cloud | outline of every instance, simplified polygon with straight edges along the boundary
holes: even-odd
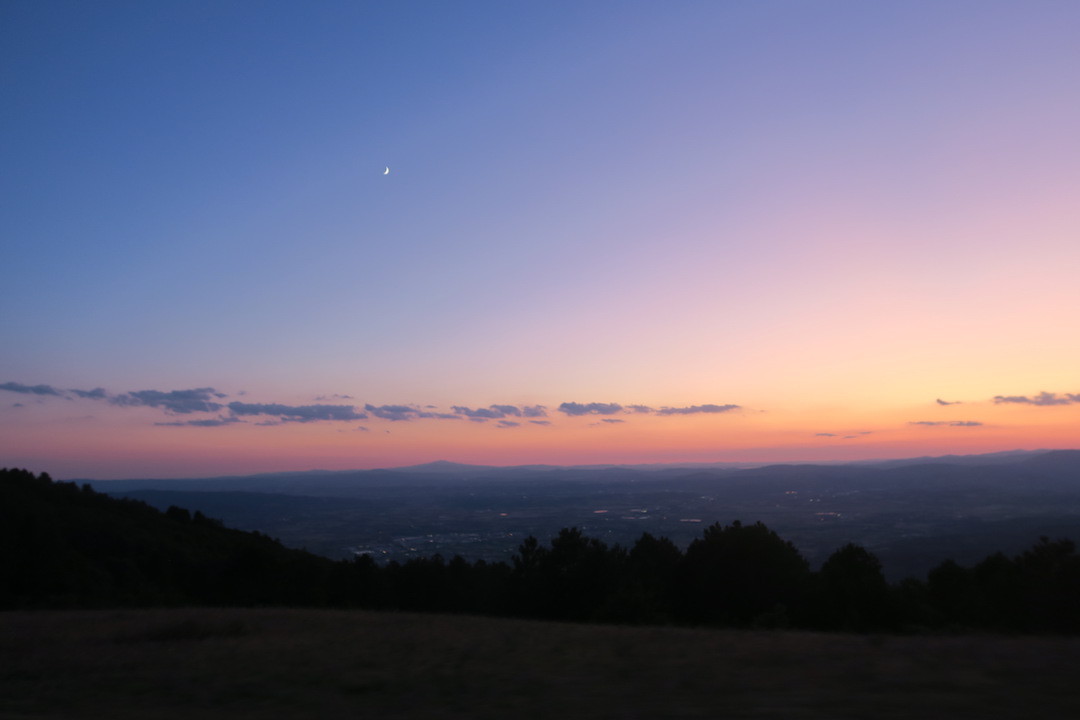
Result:
[[[225,395],[217,392],[212,388],[207,387],[184,390],[176,390],[168,392],[153,390],[134,391],[115,396],[109,400],[114,404],[121,406],[145,406],[162,408],[167,412],[178,414],[186,414],[194,412],[212,412],[220,410],[225,406],[210,399],[214,397],[221,398]]]
[[[26,406],[22,403],[18,403],[18,402],[12,404],[11,407],[20,408]]]
[[[493,404],[486,408],[478,408],[474,409],[464,406],[452,406],[453,413],[474,420],[497,419],[508,417],[546,417],[546,408],[540,405],[519,407],[514,405]]]
[[[460,415],[449,413],[430,412],[426,410],[421,410],[418,406],[406,405],[396,405],[392,404],[377,406],[370,404],[365,404],[364,409],[375,417],[392,421],[409,421],[416,419],[461,420]],[[433,407],[428,404],[428,408]]]
[[[615,419],[605,418],[599,422],[613,424],[624,423],[627,421],[620,419]]]
[[[107,392],[102,388],[99,387],[89,391],[74,389],[70,389],[68,390],[81,398],[90,399],[107,399]]]
[[[975,427],[982,426],[983,422],[973,421],[914,421],[908,423],[914,425],[930,427],[944,426],[955,427]]]
[[[817,433],[816,432],[815,437],[837,437],[837,434],[833,433],[821,432],[822,433]]]
[[[154,390],[130,391],[113,395],[101,387],[90,389],[61,389],[45,384],[31,386],[14,382],[0,383],[0,389],[27,395],[103,400],[120,407],[151,407],[160,409],[170,415],[183,415],[195,413],[217,413],[227,410],[231,415],[230,423],[249,416],[265,416],[253,425],[266,426],[299,422],[363,420],[371,417],[391,421],[410,421],[419,419],[466,420],[478,423],[526,418],[531,424],[550,425],[548,407],[543,405],[492,404],[486,407],[452,406],[452,412],[439,412],[436,405],[402,404],[373,405],[333,404],[322,402],[334,399],[353,400],[353,396],[337,393],[316,396],[317,405],[288,405],[279,403],[223,402],[229,395],[209,387],[166,391]],[[742,408],[738,405],[705,404],[682,407],[654,407],[638,404],[624,406],[618,403],[593,402],[589,403],[565,402],[558,406],[557,411],[567,416],[613,416],[621,414],[656,414],[664,416],[723,413]],[[155,424],[166,426],[217,426],[226,423],[220,418],[216,420],[164,422]],[[500,423],[500,427],[521,426],[521,421],[514,424]],[[247,396],[247,391],[240,391],[233,396]]]
[[[176,427],[183,426],[208,427],[217,427],[232,424],[245,422],[236,417],[221,417],[214,419],[208,419],[168,422],[161,422],[153,423],[157,426],[172,426]]]
[[[501,420],[497,423],[497,427],[503,428],[507,428],[518,427],[521,423],[514,421],[505,420]]]
[[[1029,404],[1039,406],[1046,406],[1067,405],[1073,403],[1080,403],[1080,394],[1065,393],[1060,396],[1056,393],[1051,393],[1043,391],[1038,395],[1033,397],[1021,396],[1004,396],[998,395],[993,398],[994,404]]]
[[[4,390],[24,394],[47,395],[58,396],[63,397],[63,393],[59,390],[49,385],[42,384],[30,386],[14,382],[7,382],[0,385],[0,390]]]
[[[616,403],[590,403],[584,404],[573,402],[564,402],[559,406],[558,411],[570,416],[580,416],[592,414],[601,415],[611,415],[616,414],[622,411],[623,407]]]
[[[681,415],[707,413],[711,414],[728,412],[732,410],[740,409],[741,406],[733,404],[720,405],[710,404],[705,404],[679,408],[665,407],[655,412],[660,415]]]
[[[939,398],[935,402],[942,406],[946,406],[958,404],[963,404],[959,401],[946,401]]]
[[[471,419],[497,419],[505,417],[507,413],[500,409],[513,406],[492,406],[489,408],[481,408],[473,409],[463,406],[452,406],[452,410],[456,413]],[[520,415],[520,411],[515,407],[512,407],[516,415]]]
[[[300,406],[291,406],[273,403],[262,404],[256,403],[244,403],[236,401],[228,404],[229,410],[236,416],[265,415],[278,416],[281,422],[346,421],[351,421],[369,418],[367,414],[356,410],[354,406],[348,405],[329,405],[323,404]],[[269,423],[257,423],[261,425],[270,424],[278,424],[274,420]]]
[[[371,404],[365,404],[364,409],[376,417],[392,421],[409,421],[421,411],[413,407],[402,405],[389,405],[375,406]]]
[[[656,409],[646,405],[633,405],[623,406],[617,403],[590,403],[564,402],[559,406],[558,411],[570,416],[597,415],[613,415],[623,413],[631,413],[642,414],[653,413],[664,416],[700,414],[712,414],[723,413],[743,408],[739,405],[731,404],[720,405],[712,404],[695,405],[684,407],[664,407]]]

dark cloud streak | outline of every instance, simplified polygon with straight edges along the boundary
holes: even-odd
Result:
[[[709,404],[677,408],[673,407],[664,407],[657,411],[657,415],[677,415],[700,414],[714,414],[727,412],[741,408],[741,406],[733,404],[719,405]]]
[[[565,402],[559,405],[558,411],[570,416],[580,416],[593,414],[598,415],[612,415],[623,411],[623,407],[617,403],[599,403],[595,402],[591,403],[583,404],[575,402]]]
[[[24,394],[45,395],[63,397],[63,393],[59,390],[49,385],[42,384],[30,386],[14,382],[7,382],[0,385],[0,390]]]
[[[662,416],[702,414],[717,414],[742,409],[740,405],[730,404],[721,405],[713,404],[705,404],[682,407],[664,407],[656,409],[646,405],[633,405],[623,406],[617,403],[589,403],[565,402],[559,406],[558,411],[570,416],[601,415],[612,415],[624,413],[644,414],[653,413]]]
[[[205,427],[218,427],[238,423],[245,422],[236,417],[220,417],[215,419],[208,419],[168,422],[161,422],[153,423],[157,426],[167,426],[180,427],[184,426]]]
[[[118,406],[144,406],[160,408],[170,413],[179,414],[186,414],[196,412],[213,412],[223,409],[223,405],[211,400],[211,398],[222,398],[225,394],[218,393],[211,387],[165,392],[154,390],[133,391],[112,397],[109,401]]]
[[[301,406],[293,406],[271,403],[265,404],[236,402],[229,403],[228,408],[234,415],[241,416],[263,415],[278,416],[281,422],[345,421],[352,421],[365,419],[369,417],[366,413],[357,411],[353,405],[329,405],[321,404]]]
[[[1080,403],[1080,394],[1064,393],[1060,396],[1056,393],[1051,393],[1043,391],[1038,395],[1033,397],[1021,396],[1004,396],[998,395],[993,398],[994,404],[1028,404],[1038,406],[1055,406],[1066,405],[1074,403]]]
[[[453,413],[471,419],[499,419],[507,417],[546,417],[546,408],[540,405],[519,407],[514,405],[493,404],[486,408],[472,408],[464,406],[452,406]]]
[[[105,390],[99,387],[89,391],[74,389],[70,389],[68,390],[80,398],[89,399],[107,399],[107,394]]]
[[[956,427],[975,427],[982,426],[983,422],[973,421],[912,421],[907,424],[929,427],[937,427],[941,426]]]
[[[413,407],[402,405],[389,405],[375,406],[371,404],[366,404],[363,409],[377,418],[393,421],[409,421],[421,411]]]

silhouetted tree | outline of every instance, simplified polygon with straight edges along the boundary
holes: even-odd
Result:
[[[1076,554],[1075,544],[1069,539],[1052,540],[1043,536],[1035,545],[1015,559],[1019,582],[1023,590],[1022,598],[1024,615],[1028,622],[1018,629],[1041,632],[1060,632],[1073,633],[1080,632],[1080,558]]]
[[[978,615],[977,609],[980,604],[979,593],[971,572],[957,564],[952,558],[944,561],[929,572],[927,586],[929,599],[935,615],[931,618],[933,624],[960,629],[972,626]]]
[[[512,572],[510,594],[510,613],[526,617],[543,617],[548,603],[548,589],[542,576],[542,563],[548,552],[535,536],[529,536],[521,543],[517,554],[512,556]]]
[[[889,604],[890,596],[888,584],[883,573],[881,563],[875,555],[857,544],[849,543],[829,556],[817,576],[814,608],[817,622],[823,628],[864,632],[870,630],[884,629],[893,625]]]
[[[625,552],[617,547],[611,550],[598,539],[585,537],[578,528],[565,528],[552,540],[550,549],[540,561],[540,573],[546,605],[543,611],[545,616],[559,619],[581,621],[601,618],[605,615],[607,600],[619,587],[621,566],[625,558]]]
[[[809,573],[808,563],[790,542],[785,541],[760,522],[746,526],[737,521],[727,528],[717,523],[707,528],[701,539],[694,540],[688,548],[680,568],[678,588],[682,598],[680,617],[687,622],[747,626],[760,617],[768,617],[772,623],[782,623],[784,615],[802,602]]]
[[[169,506],[165,512],[165,516],[173,520],[186,523],[191,522],[192,518],[190,511],[185,508],[174,506]]]
[[[621,622],[640,623],[663,623],[671,621],[676,577],[683,554],[672,541],[665,537],[657,538],[648,533],[644,533],[629,551],[621,585],[616,596],[609,602],[612,618]]]
[[[976,627],[1000,630],[1017,630],[1023,626],[1026,611],[1023,600],[1024,586],[1017,563],[1000,552],[989,556],[975,566],[970,572],[973,600],[972,616],[966,619],[967,623]]]

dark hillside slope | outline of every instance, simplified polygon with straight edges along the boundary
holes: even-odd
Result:
[[[311,604],[319,602],[333,563],[306,552],[287,549],[268,536],[228,529],[219,522],[174,506],[163,513],[139,501],[113,498],[73,483],[53,482],[46,473],[36,476],[26,470],[0,469],[0,608],[174,605],[187,604],[245,605],[260,604]]]

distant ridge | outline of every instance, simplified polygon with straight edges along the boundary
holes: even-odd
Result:
[[[495,466],[476,465],[459,463],[443,460],[438,460],[432,462],[409,466],[390,468],[386,468],[386,470],[397,472],[440,473],[451,473],[495,471],[508,469]]]
[[[399,472],[456,472],[507,471],[596,470],[614,469],[625,470],[665,470],[688,469],[702,470],[715,469],[751,469],[786,466],[818,466],[822,467],[857,466],[893,467],[924,464],[951,464],[970,465],[1008,464],[1039,456],[1060,453],[1071,454],[1073,458],[1080,457],[1080,450],[1053,450],[1049,449],[1027,450],[1012,450],[970,455],[950,454],[938,456],[922,456],[911,458],[896,458],[877,460],[832,461],[742,462],[723,462],[619,463],[608,463],[565,465],[536,464],[528,465],[496,466],[466,464],[443,460],[439,460],[428,463],[386,469]]]
[[[309,470],[199,478],[100,480],[77,478],[70,481],[91,484],[100,491],[121,492],[132,489],[217,490],[303,494],[329,494],[331,490],[364,487],[440,484],[471,479],[504,482],[519,480],[535,481],[539,477],[570,481],[611,478],[614,473],[641,474],[655,478],[688,472],[709,473],[735,473],[788,468],[803,473],[837,472],[839,468],[873,470],[896,469],[924,465],[940,465],[961,467],[1010,466],[1028,462],[1032,470],[1064,470],[1080,462],[1080,450],[1015,450],[975,455],[949,455],[903,459],[839,462],[731,463],[666,463],[644,464],[544,465],[493,466],[466,464],[443,460],[403,467],[363,470]]]
[[[566,470],[645,470],[700,469],[746,469],[763,466],[771,463],[733,462],[683,462],[661,463],[623,464],[614,463],[567,465],[535,464],[504,466],[495,466],[466,464],[443,460],[439,460],[428,463],[385,469],[396,472],[445,473],[478,472],[535,471],[540,472]]]
[[[872,460],[856,461],[848,464],[854,465],[883,467],[894,467],[924,464],[949,464],[972,465],[1007,464],[1021,461],[1025,459],[1056,452],[1073,452],[1080,453],[1080,451],[1043,449],[1037,450],[1016,450],[981,454],[965,455],[952,454],[940,456],[923,456],[904,459]]]
[[[1055,450],[1036,455],[1025,460],[1022,465],[1027,468],[1044,472],[1061,473],[1075,473],[1076,468],[1080,465],[1080,450]]]

